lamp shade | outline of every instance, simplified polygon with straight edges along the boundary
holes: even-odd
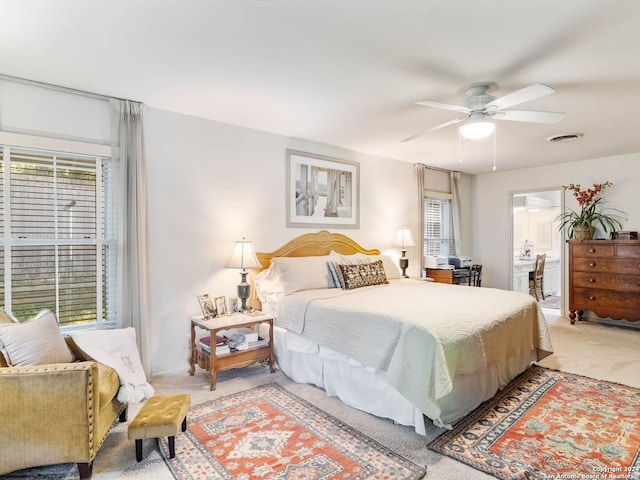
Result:
[[[473,140],[485,138],[489,136],[494,132],[495,128],[495,124],[491,122],[480,119],[469,119],[466,123],[459,127],[459,132],[464,138]]]
[[[416,246],[412,236],[410,229],[406,227],[403,227],[398,230],[396,238],[396,246],[400,246],[403,250],[406,247],[411,247]]]
[[[230,257],[226,265],[227,268],[252,269],[262,267],[256,256],[252,242],[247,240],[243,236],[243,239],[235,242],[234,248]]]

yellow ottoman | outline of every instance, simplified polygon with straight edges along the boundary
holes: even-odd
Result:
[[[142,459],[142,439],[157,438],[168,436],[170,458],[175,458],[175,434],[186,431],[186,416],[191,404],[190,395],[186,394],[167,396],[156,396],[149,398],[128,427],[128,440],[136,440],[136,459],[139,463]]]

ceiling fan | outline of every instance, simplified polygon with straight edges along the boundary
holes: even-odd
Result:
[[[492,134],[495,125],[487,120],[491,119],[548,124],[558,123],[565,115],[565,113],[518,110],[504,110],[508,108],[555,92],[554,89],[542,84],[534,84],[515,91],[499,98],[488,94],[489,89],[498,85],[488,82],[471,84],[466,90],[466,97],[461,105],[448,104],[434,101],[422,101],[415,104],[454,111],[465,115],[421,132],[402,140],[404,142],[409,141],[426,134],[467,120],[465,124],[460,127],[460,133],[466,138],[473,139],[486,137]]]

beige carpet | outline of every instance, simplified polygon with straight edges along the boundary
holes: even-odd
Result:
[[[324,391],[312,386],[296,384],[279,371],[271,375],[266,368],[255,366],[221,373],[218,378],[217,391],[209,392],[208,373],[198,369],[193,377],[186,374],[157,378],[152,382],[158,394],[190,393],[194,404],[274,381],[417,464],[427,466],[427,479],[459,479],[472,480],[493,478],[449,458],[428,450],[425,443],[440,434],[441,430],[431,424],[427,429],[427,438],[417,435],[411,428],[395,425],[389,421],[375,417],[346,406],[336,399],[327,397]],[[636,329],[585,322],[572,326],[567,319],[557,317],[557,310],[545,310],[555,353],[539,363],[546,367],[621,383],[640,388],[640,330]],[[138,464],[135,460],[135,446],[127,440],[126,425],[118,425],[110,434],[94,461],[94,478],[99,480],[120,478],[150,480],[173,479],[172,475],[159,455],[156,441],[150,440],[144,441],[143,462]],[[131,406],[129,419],[135,415],[140,406]]]

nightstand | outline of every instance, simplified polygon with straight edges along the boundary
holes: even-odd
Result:
[[[275,356],[273,350],[273,316],[257,311],[245,312],[205,320],[202,316],[191,317],[191,354],[189,360],[189,375],[194,376],[196,364],[203,369],[210,371],[210,389],[215,391],[218,371],[248,366],[260,361],[268,361],[271,373],[275,373]],[[269,327],[269,341],[267,345],[262,345],[239,351],[233,351],[223,354],[216,354],[216,336],[219,331],[224,330],[242,328],[253,328],[266,322]],[[211,339],[211,353],[204,350],[196,339],[196,328],[200,328],[208,331]]]

